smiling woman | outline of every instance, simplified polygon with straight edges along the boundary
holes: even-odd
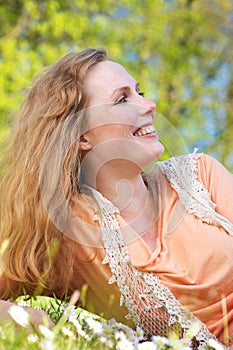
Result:
[[[35,83],[24,102],[15,123],[12,141],[8,152],[10,156],[9,169],[1,185],[1,243],[8,242],[1,256],[0,298],[4,299],[16,297],[22,293],[52,295],[62,298],[87,284],[86,308],[102,315],[126,323],[142,326],[148,335],[168,335],[173,331],[181,338],[190,327],[198,324],[193,345],[200,348],[209,339],[216,338],[227,345],[232,344],[233,330],[233,238],[233,213],[231,207],[233,193],[233,176],[224,167],[211,157],[196,153],[172,158],[162,162],[157,161],[164,150],[156,131],[156,105],[141,94],[139,83],[119,64],[110,60],[103,49],[86,49],[78,53],[69,54],[47,69]],[[147,174],[144,170],[151,164],[155,164]]]

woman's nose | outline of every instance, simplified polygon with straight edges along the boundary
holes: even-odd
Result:
[[[142,96],[143,100],[142,102],[141,100],[141,104],[142,108],[140,114],[143,115],[147,115],[149,113],[155,113],[156,109],[156,104],[152,101],[143,97]]]

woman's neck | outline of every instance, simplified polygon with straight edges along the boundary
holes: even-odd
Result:
[[[143,180],[141,174],[133,177],[126,176],[128,177],[120,177],[111,175],[111,179],[110,177],[105,178],[101,181],[97,181],[97,190],[103,194],[103,196],[110,200],[120,211],[122,214],[124,213],[129,215],[134,213],[135,211],[137,212],[142,205],[147,199],[148,195],[148,191],[146,186]]]
[[[154,249],[156,236],[155,231],[156,224],[155,226],[156,217],[154,200],[142,177],[140,169],[138,169],[128,166],[123,162],[118,161],[104,166],[96,173],[93,169],[89,168],[87,174],[91,174],[88,178],[84,176],[84,183],[96,189],[106,198],[112,202],[114,206],[118,208],[122,217],[127,225],[134,229],[149,245],[152,251]],[[152,232],[153,230],[153,239],[150,238],[150,242],[147,242],[148,234]],[[97,174],[94,179],[93,174]]]
[[[92,162],[86,170],[87,170],[84,175],[84,183],[98,190],[103,196],[109,200],[118,208],[123,219],[139,233],[145,232],[146,229],[150,228],[154,219],[153,208],[154,208],[153,201],[141,174],[141,170],[138,166],[123,159],[115,159],[106,163],[96,171]]]
[[[103,196],[109,200],[118,208],[123,219],[140,235],[144,233],[154,225],[155,219],[154,206],[152,197],[141,175],[140,171],[135,171],[131,168],[121,167],[119,163],[113,170],[106,167],[99,172],[96,183],[96,188]]]

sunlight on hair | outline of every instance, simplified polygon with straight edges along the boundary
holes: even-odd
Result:
[[[2,255],[5,251],[9,244],[9,240],[7,239],[5,239],[2,244],[0,248],[0,277],[3,271],[3,269],[1,261],[1,257]]]
[[[2,255],[8,246],[9,244],[9,240],[7,239],[5,239],[2,244],[0,248],[0,255]]]

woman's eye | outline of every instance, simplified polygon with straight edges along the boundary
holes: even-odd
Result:
[[[116,104],[118,104],[122,103],[127,102],[127,98],[128,97],[124,96],[122,97],[118,100]]]

